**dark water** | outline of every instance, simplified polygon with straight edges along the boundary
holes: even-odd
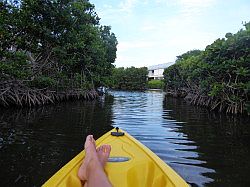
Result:
[[[250,133],[250,127],[249,118],[233,117],[211,113],[204,109],[190,106],[180,99],[166,98],[162,92],[152,92],[112,92],[112,96],[107,97],[94,102],[70,102],[33,109],[13,110],[15,109],[0,109],[0,186],[40,186],[55,172],[77,154],[83,148],[83,141],[87,134],[94,134],[96,139],[116,125],[124,129],[152,150],[173,168],[188,182],[194,186],[249,186],[250,178],[250,147],[249,143]]]

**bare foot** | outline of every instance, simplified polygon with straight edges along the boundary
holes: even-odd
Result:
[[[96,150],[95,139],[94,141],[93,135],[89,135],[86,137],[85,146],[85,157],[83,162],[78,171],[78,177],[83,181],[87,180],[88,170],[91,166],[91,164],[101,164],[99,162],[98,156]]]
[[[97,148],[97,152],[98,158],[103,167],[103,169],[108,160],[110,154],[111,148],[111,146],[109,145],[103,145]]]

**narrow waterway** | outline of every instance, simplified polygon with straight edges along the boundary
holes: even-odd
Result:
[[[154,91],[142,92],[126,92],[119,91],[110,93],[112,95],[93,102],[70,102],[30,109],[0,109],[0,186],[39,186],[61,167],[77,154],[83,148],[83,141],[87,134],[93,134],[96,139],[112,128],[117,126],[124,129],[148,147],[180,174],[183,178],[193,186],[248,186],[250,179],[247,175],[250,171],[250,147],[248,143],[250,136],[250,127],[249,118],[235,117],[209,112],[204,109],[188,105],[183,99],[166,98],[163,92]]]

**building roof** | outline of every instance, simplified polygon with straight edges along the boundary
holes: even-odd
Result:
[[[174,64],[174,62],[167,62],[169,63],[165,63],[151,66],[148,67],[148,70],[164,69],[165,69]]]

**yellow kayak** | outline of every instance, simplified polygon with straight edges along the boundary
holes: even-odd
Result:
[[[113,129],[105,134],[96,141],[96,145],[97,147],[104,144],[108,144],[112,147],[109,160],[105,167],[105,171],[110,181],[114,187],[184,187],[189,186],[176,172],[156,155],[149,149],[134,138],[126,132],[118,129]],[[85,154],[84,150],[74,158],[63,167],[46,182],[43,186],[46,187],[54,187],[58,186],[63,187],[78,187],[82,186],[81,181],[78,179],[77,174],[79,168],[83,160]]]

